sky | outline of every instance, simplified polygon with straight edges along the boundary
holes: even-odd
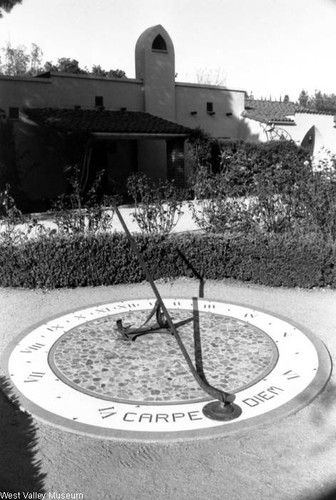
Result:
[[[9,41],[12,46],[25,45],[29,50],[33,42],[43,50],[43,60],[56,63],[58,58],[67,57],[78,60],[81,67],[91,67],[99,64],[105,69],[123,69],[129,78],[135,78],[134,48],[138,38],[147,27],[160,24],[167,30],[174,44],[177,82],[197,82],[197,75],[208,76],[213,83],[221,81],[229,88],[246,90],[257,98],[281,99],[287,94],[295,102],[303,88],[313,95],[316,89],[328,94],[336,93],[336,0],[23,0],[21,5],[16,6],[0,20],[0,47],[5,47]]]

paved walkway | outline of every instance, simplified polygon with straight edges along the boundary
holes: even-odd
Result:
[[[270,500],[317,500],[336,498],[336,425],[335,374],[324,392],[307,407],[295,414],[278,421],[219,438],[169,444],[150,444],[120,443],[74,434],[32,419],[17,411],[0,395],[0,492],[22,492],[44,492],[47,498],[82,498],[86,500],[123,499],[201,500],[205,499]],[[205,283],[205,298],[237,302],[285,316],[309,329],[327,345],[332,357],[336,357],[336,290],[301,290],[275,289],[226,281]],[[149,285],[144,284],[51,291],[0,289],[1,316],[0,327],[0,348],[2,349],[24,329],[66,311],[99,302],[117,301],[132,298],[148,297],[152,294]],[[176,281],[157,283],[163,296],[188,297],[198,294],[198,284],[196,280],[182,279]]]
[[[200,231],[200,228],[193,219],[191,210],[188,202],[184,202],[181,208],[181,214],[175,217],[174,222],[175,224],[171,232],[174,233],[179,233],[189,231]],[[139,226],[134,217],[134,213],[135,211],[134,206],[128,205],[119,206],[119,210],[127,226],[132,233],[137,233],[141,232]],[[52,216],[47,212],[46,213],[36,214],[32,214],[31,217],[37,221],[41,225],[49,229],[56,229],[57,227]],[[116,214],[111,211],[107,211],[107,215],[111,216],[111,222],[109,226],[112,232],[123,232],[122,226]],[[39,232],[38,227],[30,231],[29,237],[34,238]],[[27,224],[18,224],[16,229],[27,232]],[[4,227],[0,219],[0,234],[3,227]]]

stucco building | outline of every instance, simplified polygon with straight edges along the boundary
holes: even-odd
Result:
[[[174,179],[181,185],[185,184],[190,173],[191,166],[188,160],[187,139],[193,129],[200,128],[214,137],[224,139],[267,140],[267,131],[259,127],[265,120],[255,113],[256,103],[245,102],[245,90],[216,86],[176,82],[175,74],[175,56],[173,42],[164,28],[159,25],[147,29],[138,39],[135,49],[135,63],[136,73],[134,79],[115,79],[68,73],[46,73],[33,77],[12,77],[0,75],[0,160],[3,178],[7,177],[20,191],[22,198],[26,198],[29,208],[39,208],[44,200],[56,198],[66,187],[66,168],[68,164],[82,163],[82,183],[87,189],[98,171],[105,170],[103,186],[106,194],[125,191],[126,178],[133,172],[142,171],[155,179],[162,178]],[[317,119],[326,120],[325,116],[314,117],[295,110],[295,121],[291,110],[283,110],[280,121],[266,121],[267,126],[281,126],[288,130],[294,140],[300,143]],[[331,124],[327,143],[336,145],[335,130]]]
[[[67,73],[46,73],[33,77],[18,77],[0,76],[0,107],[2,111],[2,123],[11,128],[14,139],[11,149],[15,151],[16,179],[22,191],[32,202],[57,196],[65,187],[64,166],[69,157],[69,145],[64,145],[64,138],[72,137],[73,150],[82,145],[83,183],[88,183],[98,170],[105,169],[104,190],[108,193],[123,190],[128,176],[133,172],[142,171],[154,178],[174,179],[180,184],[184,184],[188,175],[188,162],[186,158],[186,141],[192,129],[199,127],[217,138],[242,138],[242,123],[241,116],[244,109],[244,91],[213,86],[175,82],[175,56],[173,42],[164,28],[159,25],[148,29],[138,39],[135,49],[136,79],[112,79]],[[2,158],[10,153],[1,141]]]

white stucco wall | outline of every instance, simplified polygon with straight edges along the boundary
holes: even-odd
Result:
[[[239,124],[244,107],[244,92],[237,90],[230,90],[223,87],[183,83],[176,83],[176,121],[185,126],[192,128],[200,127],[208,133],[215,137],[222,138],[238,137]],[[207,103],[212,102],[214,114],[207,113]]]
[[[296,125],[293,129],[292,137],[297,143],[301,143],[304,137],[311,127],[315,126],[316,130],[315,147],[314,153],[318,151],[322,146],[334,153],[336,153],[336,131],[334,119],[334,116],[328,115],[305,113],[295,113],[295,121]]]
[[[161,25],[157,25],[146,30],[138,39],[135,50],[135,58],[136,78],[143,80],[144,103],[144,107],[147,112],[175,122],[175,56],[173,43],[168,33]],[[167,49],[158,50],[153,48],[153,42],[158,36],[162,38]]]
[[[143,111],[144,106],[142,88],[142,82],[134,79],[115,79],[99,78],[83,75],[54,74],[49,78],[34,78],[16,77],[16,78],[0,76],[0,107],[7,112],[9,107],[48,107],[71,108],[77,105],[87,108],[95,108],[95,96],[102,96],[104,100],[104,108],[109,109],[119,109],[124,106],[129,110]]]
[[[44,107],[49,106],[53,90],[52,85],[52,81],[49,79],[40,79],[28,77],[12,77],[0,75],[0,108],[4,110],[8,114],[8,107],[17,107],[21,109],[24,107]]]
[[[245,131],[241,133],[241,139],[246,140],[251,140],[254,142],[264,142],[268,139],[264,131],[264,124],[262,124],[258,121],[242,117],[241,120],[242,130]],[[252,139],[249,138],[252,137]]]

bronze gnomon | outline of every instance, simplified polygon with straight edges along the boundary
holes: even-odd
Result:
[[[136,255],[156,298],[156,302],[152,310],[143,325],[137,328],[127,327],[122,324],[122,320],[117,320],[117,328],[121,334],[123,339],[127,341],[133,341],[139,336],[151,333],[169,333],[174,336],[181,351],[194,378],[200,387],[216,400],[206,404],[203,408],[203,413],[206,417],[214,420],[225,421],[232,420],[239,417],[242,412],[241,408],[235,403],[234,405],[235,395],[221,390],[214,387],[208,383],[204,375],[203,371],[198,369],[196,349],[196,338],[195,331],[198,325],[198,313],[197,298],[193,297],[194,312],[193,316],[179,322],[174,323],[167,309],[155,283],[143,258],[116,204],[114,206],[115,212],[123,228],[131,246]],[[196,361],[196,368],[194,365],[184,345],[178,330],[179,327],[190,322],[194,322],[195,355]],[[153,325],[149,323],[155,315],[156,321]]]

